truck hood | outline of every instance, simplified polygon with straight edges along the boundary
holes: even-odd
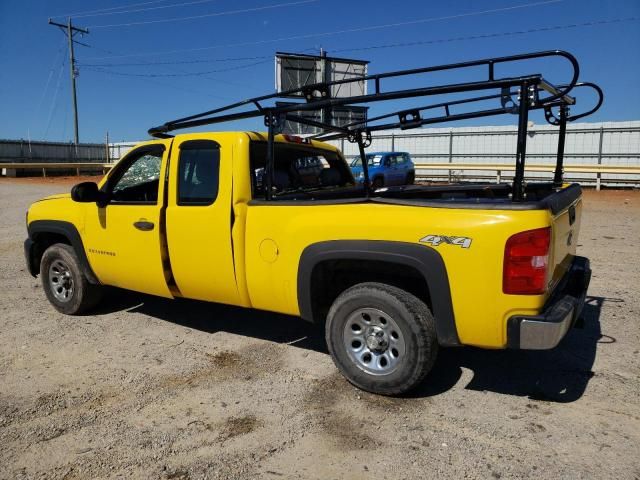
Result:
[[[70,199],[71,196],[70,193],[64,193],[60,194],[54,194],[43,198],[33,203],[51,200],[62,199]]]
[[[61,221],[73,223],[80,231],[81,221],[84,217],[84,204],[77,203],[72,200],[70,193],[62,193],[48,196],[36,201],[30,205],[27,216],[29,223],[40,220],[46,220]]]

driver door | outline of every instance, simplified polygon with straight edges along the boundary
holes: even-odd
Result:
[[[165,297],[173,297],[166,283],[169,275],[163,228],[161,224],[168,156],[171,140],[161,140],[148,143],[131,151],[116,165],[100,189],[107,194],[109,201],[107,205],[88,204],[85,216],[84,244],[90,264],[100,281],[104,284]]]

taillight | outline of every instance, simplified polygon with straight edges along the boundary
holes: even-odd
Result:
[[[548,227],[521,232],[512,236],[507,240],[505,248],[503,272],[503,292],[507,294],[519,294],[524,295],[541,294],[545,292],[550,243],[551,229]]]
[[[306,144],[310,143],[309,139],[307,138],[302,137],[294,135],[284,134],[283,137],[286,141],[293,143]]]

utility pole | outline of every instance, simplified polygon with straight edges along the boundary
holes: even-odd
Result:
[[[78,116],[76,92],[76,85],[75,81],[76,77],[76,70],[75,65],[74,50],[73,46],[74,42],[73,38],[75,34],[79,33],[84,34],[88,34],[89,30],[73,26],[70,17],[66,25],[55,22],[49,19],[48,23],[58,27],[67,35],[68,39],[69,56],[70,60],[69,64],[70,68],[71,90],[73,111],[74,113],[74,143],[77,149],[79,141]]]

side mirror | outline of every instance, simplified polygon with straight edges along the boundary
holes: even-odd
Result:
[[[83,182],[74,186],[71,190],[71,197],[73,201],[87,203],[96,202],[96,203],[104,201],[104,196],[103,192],[99,191],[97,184],[94,182]]]

